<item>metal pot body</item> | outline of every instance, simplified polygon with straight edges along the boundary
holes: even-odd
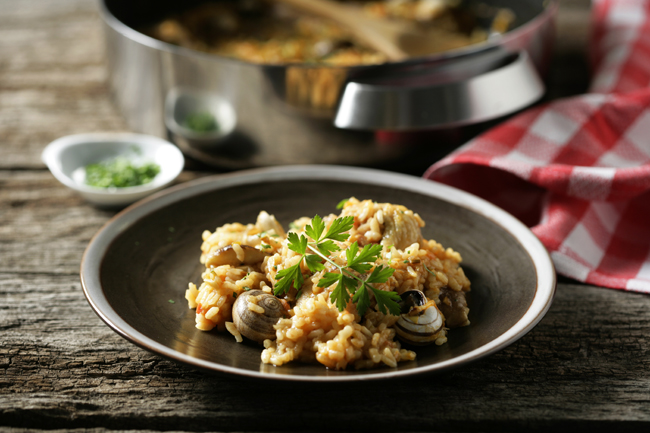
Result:
[[[161,18],[172,11],[174,2],[143,0],[103,0],[102,5],[110,85],[117,103],[132,130],[171,139],[189,156],[219,168],[232,169],[285,164],[336,164],[386,166],[426,155],[436,143],[421,139],[421,130],[448,131],[500,117],[522,108],[542,96],[541,83],[537,74],[543,74],[549,62],[557,2],[552,0],[492,0],[497,7],[510,7],[527,21],[497,40],[448,53],[390,64],[341,68],[309,65],[259,65],[198,52],[155,40],[135,30],[147,19],[152,20],[152,10]],[[212,111],[221,127],[219,134],[207,137],[196,136],[182,127],[182,115],[192,109]],[[503,103],[498,96],[509,95]],[[513,80],[523,83],[513,88]]]

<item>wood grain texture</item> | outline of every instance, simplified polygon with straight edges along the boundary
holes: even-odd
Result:
[[[126,130],[125,122],[112,104],[106,82],[106,68],[104,62],[101,21],[97,13],[97,3],[91,0],[3,0],[0,15],[0,142],[3,147],[3,156],[0,160],[0,168],[44,168],[39,156],[42,150],[52,140],[65,135],[84,132]]]
[[[116,212],[95,209],[55,181],[40,161],[40,151],[50,141],[62,135],[98,130],[121,131],[126,126],[111,102],[105,82],[100,23],[92,0],[3,0],[0,16],[0,315],[0,430],[14,432],[37,431],[111,431],[115,430],[168,431],[316,430],[332,425],[332,429],[392,431],[595,431],[647,431],[650,427],[650,297],[561,281],[552,310],[534,330],[510,347],[486,359],[451,372],[396,381],[337,385],[258,381],[201,371],[169,361],[132,345],[110,330],[92,311],[82,293],[78,275],[81,256],[92,235]],[[560,42],[550,80],[555,97],[581,92],[588,78],[584,51],[588,19],[588,0],[562,0],[558,33]],[[184,173],[179,182],[207,174],[193,171]]]
[[[238,377],[206,373],[176,364],[135,347],[118,337],[94,315],[83,297],[77,276],[43,272],[37,275],[0,273],[0,292],[4,294],[0,327],[0,412],[3,425],[30,428],[63,428],[84,427],[173,429],[192,431],[215,430],[300,430],[320,422],[323,409],[335,415],[336,422],[355,430],[370,426],[378,429],[490,431],[525,427],[535,432],[552,428],[562,431],[591,427],[600,420],[631,431],[650,420],[649,338],[646,331],[650,323],[650,297],[567,283],[562,283],[551,311],[534,330],[511,347],[491,357],[450,373],[389,382],[344,385],[256,382]],[[301,396],[297,416],[277,416],[291,404],[291,396]],[[389,395],[369,405],[363,395]]]

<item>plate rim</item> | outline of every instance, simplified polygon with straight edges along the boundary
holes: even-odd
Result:
[[[555,269],[550,255],[539,239],[522,223],[506,211],[479,197],[451,186],[410,175],[369,168],[323,165],[293,165],[251,169],[230,173],[212,175],[179,184],[141,200],[119,212],[106,222],[91,239],[83,254],[80,266],[80,277],[83,292],[93,311],[116,333],[130,342],[154,353],[196,368],[260,379],[320,382],[337,382],[388,379],[443,371],[467,364],[495,353],[511,345],[532,330],[547,313],[554,298],[557,280]],[[388,186],[429,196],[469,210],[497,224],[519,242],[529,256],[536,272],[536,286],[535,293],[523,316],[511,327],[493,340],[467,353],[438,363],[402,370],[380,371],[373,373],[327,376],[315,376],[299,374],[271,374],[267,372],[246,370],[190,356],[155,341],[130,325],[110,305],[101,286],[100,273],[101,265],[112,242],[127,228],[140,219],[177,201],[210,191],[262,181],[312,180],[344,181]]]

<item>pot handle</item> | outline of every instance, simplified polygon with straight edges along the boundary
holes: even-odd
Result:
[[[543,96],[545,88],[536,69],[525,51],[514,54],[485,56],[482,60],[468,58],[429,70],[428,74],[412,77],[406,72],[393,71],[392,77],[385,77],[364,82],[360,80],[347,82],[333,122],[336,127],[345,129],[406,131],[458,126],[477,123],[497,118],[515,112],[532,104]],[[467,70],[481,70],[478,74],[470,72],[468,77]]]

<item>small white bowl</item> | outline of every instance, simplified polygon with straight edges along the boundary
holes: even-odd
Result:
[[[186,140],[192,147],[210,148],[222,142],[234,131],[237,123],[237,117],[235,111],[229,102],[217,94],[185,88],[174,88],[168,92],[165,104],[165,124],[174,136],[175,141],[179,138]],[[218,127],[215,131],[205,132],[196,132],[184,126],[187,117],[193,113],[200,113],[203,112],[208,113],[214,117]]]
[[[178,177],[184,166],[184,157],[176,146],[165,140],[153,136],[128,133],[89,133],[62,137],[49,144],[42,152],[42,159],[57,180],[77,192],[88,201],[99,206],[115,207],[128,205],[169,185]],[[119,188],[99,188],[85,184],[85,167],[90,164],[106,161],[120,156],[127,157],[136,164],[153,163],[160,165],[160,171],[151,182],[138,186]]]

